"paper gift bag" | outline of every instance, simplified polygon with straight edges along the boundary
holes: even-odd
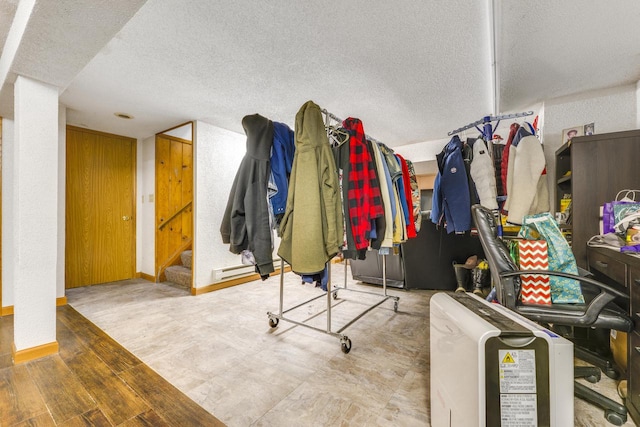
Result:
[[[541,304],[548,305],[552,304],[551,297],[550,279],[548,275],[536,274],[523,274],[521,277],[521,300],[523,304]],[[519,240],[519,261],[521,270],[549,270],[549,264],[547,242],[543,240]]]
[[[538,214],[525,216],[523,219],[523,225],[518,236],[524,239],[533,240],[539,239],[547,242],[549,265],[549,270],[562,272],[577,275],[578,271],[575,259],[570,247],[550,213],[545,212]],[[550,281],[552,300],[553,303],[584,303],[584,298],[582,294],[580,282],[577,280],[555,276],[551,276]]]

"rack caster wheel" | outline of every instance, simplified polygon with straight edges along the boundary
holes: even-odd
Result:
[[[334,300],[337,300],[338,298],[338,292],[336,291],[337,292],[333,292],[332,295]]]
[[[275,318],[269,318],[269,324],[271,328],[275,328],[278,324],[279,323],[279,319]]]
[[[619,373],[616,369],[610,368],[608,368],[603,371],[606,376],[610,378],[615,380],[619,378],[620,374]]]
[[[598,376],[590,376],[584,377],[585,380],[590,383],[594,384],[598,382],[599,382],[600,378],[596,377]]]
[[[341,348],[342,352],[346,354],[350,352],[352,345],[352,343],[350,339],[346,338],[341,342]]]
[[[398,301],[394,301],[394,312],[397,312],[398,311],[398,307],[399,305]]]
[[[627,420],[627,415],[616,412],[609,410],[605,410],[605,417],[608,422],[614,425],[619,426],[623,425]]]

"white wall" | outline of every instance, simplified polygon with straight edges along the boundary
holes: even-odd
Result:
[[[137,145],[137,215],[136,232],[137,236],[136,255],[136,271],[155,276],[154,270],[155,268],[155,135],[143,140],[138,140]]]
[[[189,123],[182,126],[163,133],[165,135],[171,136],[183,139],[188,141],[192,141],[193,135],[192,129],[193,127],[192,123]]]
[[[136,191],[137,197],[137,213],[136,236],[137,240],[136,251],[136,271],[154,276],[155,262],[155,135],[142,140],[137,141],[137,187]],[[192,141],[192,123],[180,127],[164,133],[164,134]]]
[[[246,136],[216,127],[205,122],[197,121],[195,125],[194,160],[194,287],[202,287],[213,283],[212,269],[228,266],[241,264],[240,256],[231,253],[227,245],[223,244],[219,229],[232,184],[239,166],[246,151]]]
[[[640,80],[639,80],[636,85],[636,128],[640,129]]]
[[[64,297],[65,293],[65,252],[66,236],[65,232],[66,214],[66,108],[60,103],[58,113],[58,210],[57,249],[58,247],[57,258],[56,293],[57,298]]]
[[[563,144],[562,137],[562,130],[574,126],[595,123],[595,134],[605,133],[635,129],[638,125],[638,101],[636,84],[603,90],[584,93],[576,96],[564,97],[546,101],[544,105],[544,130],[543,141],[546,160],[550,192],[550,197],[555,201],[555,151]]]
[[[7,226],[14,223],[14,213],[12,207],[16,202],[16,195],[14,190],[15,184],[14,176],[16,175],[15,168],[17,157],[14,140],[14,121],[3,117],[2,128],[2,240],[2,307],[12,306],[14,302],[14,293],[13,286],[15,275],[14,229]]]
[[[14,120],[16,161],[14,180],[14,202],[8,208],[13,210],[13,223],[3,224],[6,229],[14,229],[12,254],[16,265],[14,272],[14,344],[17,351],[55,342],[56,338],[56,289],[58,254],[58,195],[59,119],[58,88],[18,75],[15,84],[15,116]]]

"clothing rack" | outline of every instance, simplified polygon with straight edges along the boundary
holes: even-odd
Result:
[[[325,124],[327,127],[329,124],[329,118],[330,118],[342,124],[344,120],[336,116],[325,109],[322,109],[321,112],[324,113],[327,117]],[[379,144],[383,144],[383,143],[376,139],[369,136],[369,135],[365,134],[366,139]]]
[[[386,301],[390,299],[394,300],[394,312],[397,312],[399,303],[399,297],[393,296],[387,294],[386,278],[386,252],[380,250],[379,252],[383,257],[382,274],[383,272],[383,294],[355,289],[351,289],[347,287],[347,275],[348,259],[344,259],[344,287],[336,286],[332,290],[331,273],[331,259],[327,264],[327,291],[317,296],[284,310],[284,260],[281,259],[280,271],[279,306],[279,313],[268,312],[269,324],[272,328],[276,327],[281,319],[288,322],[336,337],[340,340],[342,352],[346,354],[350,352],[352,343],[348,336],[342,333],[347,328],[366,314]],[[331,311],[333,306],[332,299],[338,300],[338,291],[347,291],[368,294],[381,297],[381,299],[368,307],[363,311],[337,330],[332,329]],[[285,314],[297,309],[311,302],[326,296],[327,305],[327,325],[325,330],[284,316]],[[329,126],[329,119],[333,119],[341,123],[344,121],[326,110],[321,110],[326,116],[325,126]],[[365,135],[366,138],[377,143],[378,141]],[[310,317],[310,319],[317,317],[321,312]]]
[[[529,116],[534,114],[532,110],[526,112],[516,113],[497,116],[485,116],[481,119],[460,128],[454,130],[448,133],[449,136],[453,135],[468,129],[475,127],[482,135],[487,142],[493,139],[493,134],[499,125],[501,120]],[[495,121],[499,122],[493,127],[491,123]],[[482,129],[477,126],[483,125]]]

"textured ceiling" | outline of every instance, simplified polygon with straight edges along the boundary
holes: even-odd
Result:
[[[362,118],[367,133],[390,144],[416,142],[448,132],[450,122],[440,120],[453,103],[457,115],[465,118],[485,113],[490,106],[488,66],[484,60],[488,52],[486,20],[480,19],[488,13],[483,2],[473,2],[474,7],[463,7],[463,1],[422,1],[374,2],[368,1],[278,2],[237,1],[224,3],[205,0],[190,1],[187,7],[181,0],[149,0],[119,34],[82,71],[62,96],[62,101],[75,110],[68,117],[93,127],[115,111],[124,111],[135,116],[137,120],[121,125],[136,127],[136,136],[146,136],[182,120],[200,119],[224,128],[242,132],[241,121],[243,115],[257,113],[292,125],[298,108],[310,99],[342,118],[352,115]],[[84,113],[84,107],[98,99],[91,116]],[[463,92],[464,99],[450,98]],[[451,25],[456,22],[465,22],[465,26]]]
[[[4,46],[11,24],[16,11],[17,7],[18,0],[0,0],[0,46]]]
[[[606,2],[597,0],[577,1],[540,0],[536,1],[500,1],[502,30],[499,35],[501,100],[500,104],[503,110],[519,109],[545,99],[637,82],[640,78],[640,2],[636,0],[619,0]]]
[[[392,146],[435,140],[441,145],[448,132],[493,112],[491,61],[490,4],[496,9],[497,32],[496,53],[500,112],[522,111],[550,98],[639,81],[640,77],[640,2],[633,0],[500,1],[366,0],[312,2],[175,0],[63,0],[55,2],[38,0],[10,70],[61,87],[61,102],[68,106],[67,120],[72,124],[143,139],[184,121],[198,119],[242,134],[241,120],[244,115],[257,113],[292,125],[298,108],[310,98],[340,117],[355,116],[363,120],[366,133]],[[9,95],[10,77],[0,97],[0,114],[11,116]],[[17,2],[0,0],[0,12],[14,13]],[[6,39],[8,21],[4,13],[0,21],[0,38]],[[133,115],[135,119],[127,121],[114,117],[115,111]]]

